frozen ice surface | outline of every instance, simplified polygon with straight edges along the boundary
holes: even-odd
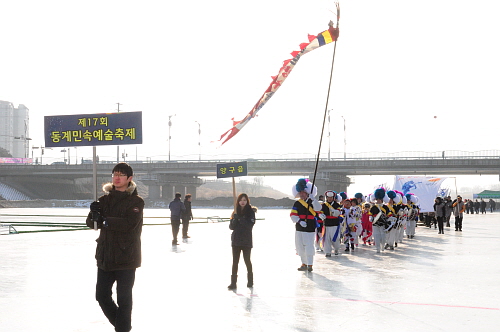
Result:
[[[267,219],[258,222],[254,228],[254,247],[252,254],[255,284],[253,289],[246,288],[246,269],[241,257],[237,291],[227,291],[231,272],[230,230],[227,223],[191,224],[189,241],[172,248],[170,226],[144,226],[143,231],[143,265],[137,271],[134,290],[133,331],[284,331],[329,331],[341,329],[353,331],[448,331],[497,330],[500,319],[500,267],[499,260],[500,228],[499,213],[480,215],[465,215],[463,232],[456,232],[452,225],[442,236],[433,228],[417,227],[415,239],[405,239],[396,249],[377,254],[373,247],[360,245],[355,252],[327,258],[321,252],[315,255],[314,272],[298,272],[300,261],[294,250],[294,227],[288,216],[289,210],[260,210],[257,217]],[[94,299],[96,272],[94,256],[96,232],[92,230],[82,231],[0,235],[0,332],[36,331],[40,332],[113,331]]]

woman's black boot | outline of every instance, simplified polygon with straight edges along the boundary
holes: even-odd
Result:
[[[231,275],[231,283],[228,287],[229,290],[233,290],[237,288],[236,284],[237,282],[237,275]]]
[[[253,287],[253,272],[249,272],[247,275],[247,287]]]

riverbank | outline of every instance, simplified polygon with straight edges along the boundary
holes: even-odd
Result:
[[[73,208],[84,208],[89,206],[92,200],[32,200],[16,201],[0,200],[0,208]],[[287,209],[292,207],[294,200],[287,198],[275,199],[267,197],[256,197],[251,199],[251,204],[259,208],[280,208]],[[230,197],[219,197],[209,200],[193,200],[192,204],[193,208],[232,208],[233,204],[233,199]],[[145,208],[167,208],[170,201],[162,200],[153,200],[145,199]]]

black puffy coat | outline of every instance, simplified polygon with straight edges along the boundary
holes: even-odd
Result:
[[[185,209],[186,210],[182,211],[182,220],[191,220],[193,219],[192,210],[192,206],[190,201],[186,200],[184,200],[184,203]]]
[[[242,214],[235,214],[231,220],[230,219],[229,228],[233,231],[231,237],[231,242],[233,247],[253,247],[252,234],[252,230],[255,223],[255,213],[249,205],[243,212]]]
[[[133,181],[125,192],[114,190],[112,183],[104,185],[103,190],[108,193],[98,199],[101,210],[101,215],[105,218],[107,226],[99,222],[100,234],[97,240],[96,256],[97,266],[106,271],[122,270],[140,267],[141,263],[141,235],[142,231],[144,202],[142,198],[138,196],[135,183]],[[93,229],[94,225],[89,212],[86,222],[89,227]]]

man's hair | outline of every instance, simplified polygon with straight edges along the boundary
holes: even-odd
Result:
[[[190,194],[186,194],[185,197],[185,199],[188,199],[192,197],[192,195]]]
[[[177,192],[176,194],[175,192],[175,198],[180,198],[183,196],[181,194]]]
[[[127,178],[133,176],[133,170],[131,166],[126,163],[122,162],[123,163],[119,163],[113,168],[112,173],[118,172],[119,173],[127,175]]]

